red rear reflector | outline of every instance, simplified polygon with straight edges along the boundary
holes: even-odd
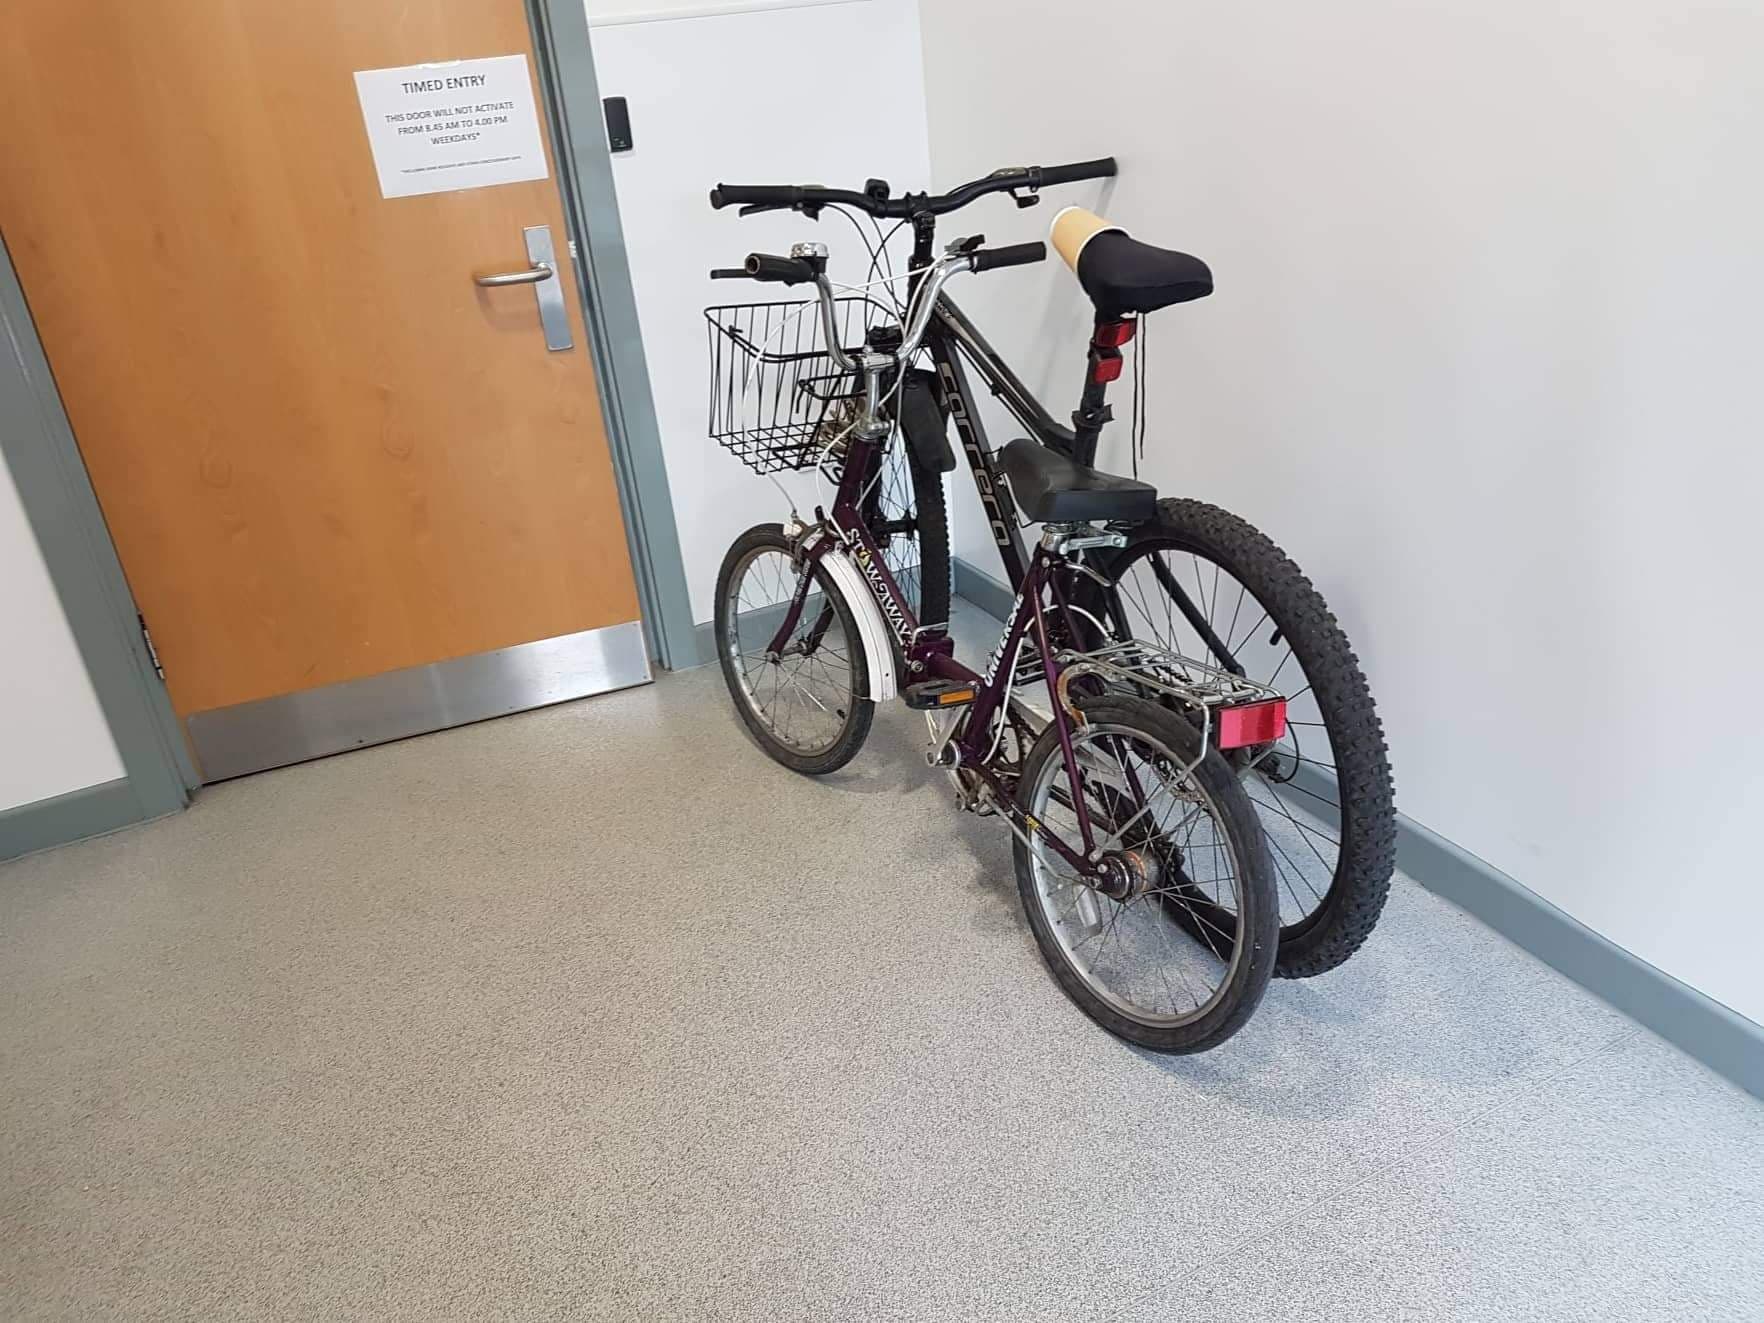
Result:
[[[1131,320],[1122,320],[1098,325],[1092,343],[1099,348],[1120,348],[1133,340],[1137,324]]]
[[[1281,738],[1286,732],[1286,699],[1280,698],[1245,705],[1223,708],[1216,713],[1218,745],[1221,749],[1231,749],[1271,743]]]
[[[1111,353],[1107,356],[1098,358],[1093,368],[1091,379],[1094,384],[1103,384],[1115,381],[1122,375],[1124,361],[1118,353]]]

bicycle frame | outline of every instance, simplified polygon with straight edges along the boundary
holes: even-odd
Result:
[[[941,409],[955,424],[958,437],[1011,588],[1022,588],[1028,563],[1009,489],[1000,480],[967,377],[967,369],[958,350],[964,351],[992,392],[1020,422],[1044,444],[1069,455],[1075,434],[1059,425],[954,303],[945,296],[939,298],[924,344],[933,361]]]
[[[830,516],[816,510],[823,523],[801,543],[804,570],[768,650],[781,653],[797,629],[814,577],[807,570],[838,545],[847,548],[865,577],[911,673],[919,677],[973,686],[964,732],[953,741],[953,766],[972,772],[990,790],[992,802],[1024,839],[1039,838],[1083,878],[1102,876],[1092,859],[1098,852],[1072,740],[1072,717],[1057,703],[1053,714],[1082,845],[1068,843],[1018,808],[1014,791],[991,765],[998,741],[992,738],[993,720],[1004,720],[1021,648],[1026,640],[1035,645],[1049,694],[1061,694],[1059,651],[1051,642],[1044,591],[1060,613],[1068,608],[1056,574],[1061,558],[1039,541],[1029,556],[1009,621],[982,674],[954,658],[954,645],[942,623],[922,627],[859,511],[863,480],[883,441],[853,439]],[[832,607],[827,604],[808,635],[815,646],[831,624]]]
[[[1097,434],[1107,417],[1100,388],[1089,388],[1080,415],[1090,422],[1082,431],[1060,425],[947,294],[939,294],[923,343],[935,363],[939,404],[956,426],[964,455],[1003,564],[1009,586],[1020,589],[1028,566],[1009,489],[1000,482],[967,376],[966,358],[990,391],[1037,441],[1088,466],[1094,458]],[[1151,568],[1159,583],[1226,671],[1242,676],[1243,668],[1160,556],[1151,558]],[[1111,588],[1103,593],[1103,602],[1119,635],[1132,634],[1120,596]]]

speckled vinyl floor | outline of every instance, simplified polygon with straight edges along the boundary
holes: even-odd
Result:
[[[1139,1055],[1092,1027],[1046,976],[1019,912],[1003,829],[955,814],[920,758],[918,718],[896,707],[847,771],[815,783],[773,766],[745,739],[710,668],[633,690],[210,788],[183,816],[0,867],[0,1309],[5,1318],[853,1320],[1764,1319],[1764,1109],[1428,893],[1400,880],[1378,935],[1350,966],[1310,983],[1277,983],[1248,1029],[1215,1054],[1178,1060]]]

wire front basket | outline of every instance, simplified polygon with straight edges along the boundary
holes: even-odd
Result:
[[[843,405],[862,396],[862,384],[857,374],[843,371],[828,352],[818,300],[718,306],[706,309],[711,365],[710,436],[758,474],[815,468],[833,451],[848,422]],[[869,327],[893,316],[888,308],[866,297],[836,298],[834,323],[843,349],[854,355],[863,345]]]

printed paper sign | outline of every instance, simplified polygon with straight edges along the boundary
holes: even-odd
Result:
[[[526,55],[504,56],[356,72],[354,76],[383,197],[391,198],[450,191],[547,178],[548,174]]]

